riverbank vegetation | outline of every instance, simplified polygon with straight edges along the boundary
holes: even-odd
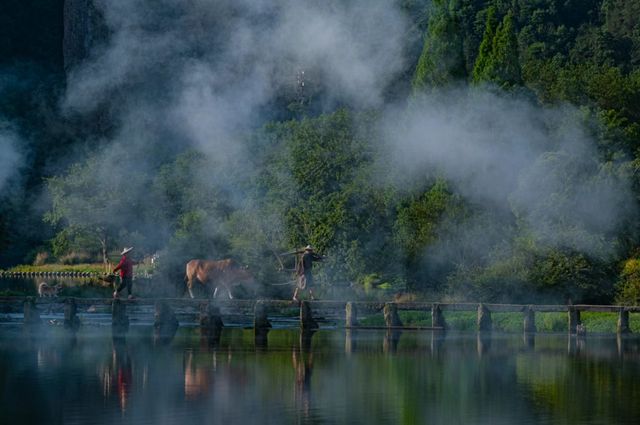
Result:
[[[17,271],[104,271],[104,265],[58,264],[77,261],[108,262],[125,246],[134,246],[140,258],[157,253],[157,273],[170,285],[181,284],[184,265],[190,258],[234,258],[250,267],[268,294],[280,294],[280,284],[291,280],[292,256],[282,254],[311,244],[327,259],[314,267],[319,286],[349,288],[366,298],[368,291],[410,292],[432,300],[473,302],[635,304],[640,303],[640,236],[637,217],[640,157],[640,13],[636,3],[619,0],[512,0],[410,0],[395,3],[406,27],[399,45],[405,58],[369,103],[336,99],[329,82],[310,64],[294,84],[252,112],[260,119],[231,134],[215,113],[225,117],[229,109],[241,114],[244,99],[220,111],[198,96],[167,123],[159,112],[184,99],[163,88],[176,79],[173,71],[146,67],[155,60],[140,62],[146,74],[128,85],[111,84],[93,110],[88,99],[72,113],[59,110],[61,98],[67,102],[82,69],[67,79],[57,56],[41,53],[62,48],[60,30],[24,42],[36,46],[27,59],[1,45],[10,84],[3,86],[0,132],[24,140],[23,163],[0,193],[0,267]],[[191,48],[158,61],[203,61],[210,46],[200,37],[193,37]],[[558,331],[556,322],[540,314],[540,327]],[[495,318],[496,327],[521,327],[512,320]],[[204,77],[196,72],[184,85],[197,84]],[[144,30],[156,35],[163,25],[150,25]],[[206,142],[184,142],[204,133]],[[451,319],[464,328],[470,318]]]
[[[608,313],[580,312],[581,323],[589,333],[616,333],[618,316],[616,313]],[[537,332],[568,332],[567,313],[536,313],[535,323]],[[491,313],[492,321],[492,329],[501,332],[523,332],[523,315],[519,313],[495,313]],[[473,331],[477,329],[477,314],[473,312],[443,312],[448,329],[460,331]],[[431,312],[399,311],[399,316],[404,326],[412,327],[431,327]],[[370,316],[359,321],[360,326],[385,326],[384,317],[380,314]],[[629,324],[632,332],[640,332],[640,318],[635,314],[631,314]]]
[[[81,273],[81,274],[88,273],[94,275],[110,274],[115,264],[110,262],[105,269],[104,263],[74,264],[64,264],[52,263],[54,264],[34,265],[18,265],[8,268],[4,271],[11,273]],[[152,274],[154,269],[153,265],[147,264],[141,264],[134,266],[134,273],[139,274]]]

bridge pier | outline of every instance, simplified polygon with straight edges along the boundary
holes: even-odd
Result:
[[[179,326],[179,323],[174,312],[165,301],[159,301],[155,303],[154,322],[154,336],[155,340],[166,341],[170,341],[174,336]]]
[[[352,302],[347,302],[345,308],[345,328],[352,328],[358,326],[357,311],[355,304]]]
[[[268,319],[268,310],[263,300],[257,300],[254,307],[254,344],[257,349],[266,349],[268,345],[268,334],[272,325]]]
[[[300,322],[302,329],[317,329],[319,326],[313,317],[309,302],[307,301],[302,301],[300,304]]]
[[[41,324],[40,312],[37,308],[34,297],[28,297],[25,301],[23,305],[24,317],[24,324],[29,325],[36,325]]]
[[[128,331],[129,327],[129,319],[127,315],[126,304],[119,299],[115,298],[112,302],[112,333],[114,337],[121,337],[125,335]]]
[[[536,333],[537,330],[535,322],[535,312],[530,304],[524,312],[524,318],[523,327],[525,333]]]
[[[432,305],[431,315],[432,319],[432,327],[439,327],[443,329],[444,330],[446,330],[446,322],[440,306],[437,302]]]
[[[492,320],[490,311],[481,303],[479,303],[477,311],[477,323],[478,331],[482,332],[487,331],[492,331]]]
[[[265,350],[268,346],[268,334],[270,330],[269,328],[254,328],[254,344],[256,349]]]
[[[383,352],[388,354],[397,352],[398,343],[400,338],[402,334],[402,330],[398,329],[387,329],[383,341]]]
[[[65,300],[64,313],[64,328],[73,331],[77,331],[80,326],[80,321],[77,315],[77,306],[74,298],[69,298]]]
[[[397,305],[394,303],[386,303],[384,306],[384,317],[385,323],[388,328],[397,327],[401,327],[403,326],[402,322],[399,317],[397,310]]]
[[[570,305],[568,308],[568,332],[571,334],[576,334],[578,330],[578,327],[581,323],[580,315],[580,311],[575,308],[575,307]]]
[[[219,341],[224,324],[221,318],[219,308],[211,303],[201,304],[201,310],[200,321],[201,331],[205,336],[209,338],[210,343],[217,344]]]
[[[630,327],[629,324],[629,312],[622,307],[619,312],[618,316],[617,325],[617,333],[620,334],[624,334],[631,333]]]
[[[257,300],[254,307],[254,329],[268,329],[272,327],[271,323],[268,319],[268,310],[263,300]]]

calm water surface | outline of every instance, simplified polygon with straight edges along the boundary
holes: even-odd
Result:
[[[289,424],[294,423],[347,424],[640,424],[640,341],[639,337],[589,336],[581,341],[563,335],[540,335],[528,340],[519,335],[497,334],[482,338],[474,333],[448,333],[445,337],[429,331],[406,331],[402,332],[325,330],[309,334],[287,329],[272,330],[265,341],[256,343],[252,330],[225,329],[219,342],[200,337],[197,329],[182,328],[171,342],[154,341],[150,328],[135,326],[125,340],[112,340],[109,327],[85,327],[72,339],[60,327],[48,326],[38,333],[28,332],[21,326],[0,326],[0,424]]]

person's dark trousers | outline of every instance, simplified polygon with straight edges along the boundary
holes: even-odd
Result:
[[[119,293],[126,287],[128,291],[128,295],[131,295],[132,291],[132,277],[123,277],[122,279],[121,277],[121,282],[117,289],[117,293]]]

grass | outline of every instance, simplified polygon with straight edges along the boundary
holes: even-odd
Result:
[[[581,312],[581,321],[586,328],[587,332],[598,333],[616,333],[618,313]],[[535,323],[538,332],[564,332],[568,331],[567,313],[536,313]],[[493,329],[497,331],[510,332],[523,332],[523,313],[491,313]],[[477,316],[475,312],[443,312],[448,329],[464,331],[475,331],[477,327]],[[431,326],[431,313],[422,311],[399,311],[399,317],[405,326]],[[360,324],[364,326],[385,326],[383,315],[381,313],[361,319]],[[631,332],[640,332],[640,314],[631,313],[629,317]]]
[[[104,274],[106,270],[110,272],[115,265],[111,264],[110,269],[105,269],[104,263],[88,263],[86,264],[75,264],[71,265],[61,264],[47,264],[38,266],[32,265],[18,265],[8,269],[5,271],[12,272],[76,272],[85,273]],[[152,265],[141,264],[134,267],[134,273],[152,272]]]

